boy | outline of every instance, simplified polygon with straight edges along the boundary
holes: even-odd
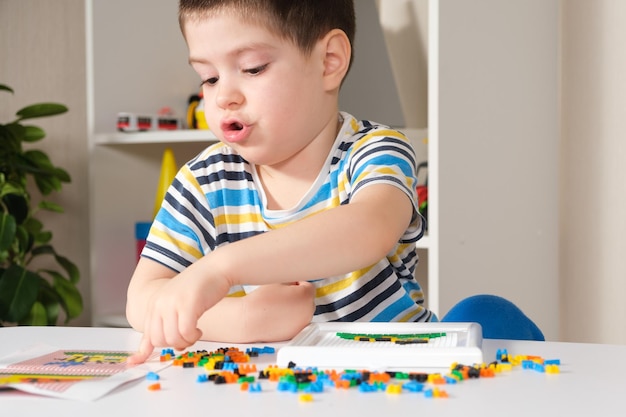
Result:
[[[311,321],[429,321],[433,316],[423,305],[423,294],[413,275],[417,259],[415,244],[425,229],[416,207],[415,156],[406,138],[397,131],[366,121],[359,121],[338,109],[338,92],[351,63],[355,25],[353,0],[180,0],[180,26],[189,50],[189,62],[202,81],[207,122],[221,143],[208,148],[181,169],[165,197],[128,289],[127,317],[132,326],[145,334],[133,362],[144,361],[156,345],[184,349],[201,339],[238,343],[289,340]]]

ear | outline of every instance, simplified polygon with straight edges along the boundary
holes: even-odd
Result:
[[[338,89],[341,85],[350,65],[351,53],[351,47],[350,42],[345,32],[339,29],[332,29],[321,41],[325,49],[324,62],[324,84],[327,91]]]

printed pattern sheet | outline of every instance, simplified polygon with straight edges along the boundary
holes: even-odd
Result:
[[[0,388],[13,388],[27,392],[70,399],[90,401],[95,400],[105,395],[118,386],[135,379],[145,376],[147,372],[155,372],[166,367],[168,363],[161,363],[158,359],[158,354],[154,353],[144,364],[136,365],[129,365],[126,360],[133,352],[121,351],[110,351],[63,349],[47,346],[36,346],[31,348],[0,359]]]

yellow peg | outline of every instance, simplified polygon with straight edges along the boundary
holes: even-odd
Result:
[[[167,190],[171,184],[178,170],[173,151],[172,149],[168,147],[164,151],[163,155],[160,174],[154,206],[153,217],[154,218],[159,210]]]

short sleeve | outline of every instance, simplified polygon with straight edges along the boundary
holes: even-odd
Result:
[[[410,226],[401,240],[406,243],[416,241],[423,236],[425,226],[423,217],[419,214],[416,189],[417,185],[416,162],[415,153],[408,139],[401,133],[393,129],[379,127],[368,131],[359,139],[355,141],[351,152],[348,175],[351,189],[351,198],[364,188],[373,184],[386,184],[396,187],[404,192],[410,200],[413,207],[413,214]]]

